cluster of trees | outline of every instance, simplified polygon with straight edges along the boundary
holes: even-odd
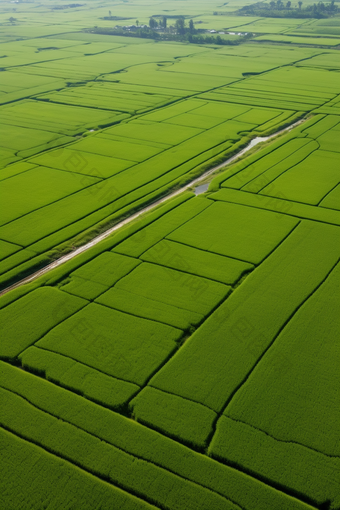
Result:
[[[137,19],[135,28],[127,30],[123,27],[107,28],[109,27],[102,28],[96,27],[89,32],[110,35],[122,35],[132,37],[136,37],[147,38],[156,40],[160,40],[188,42],[196,44],[238,45],[250,36],[238,37],[232,40],[224,39],[219,35],[216,36],[203,34],[202,31],[196,30],[192,19],[191,18],[187,27],[184,17],[177,18],[174,25],[168,26],[166,18],[162,18],[159,22],[152,17],[149,21],[149,26],[143,25],[138,27],[139,23]]]
[[[153,16],[149,20],[149,25],[150,29],[160,29],[163,31],[175,32],[178,35],[183,35],[187,33],[191,33],[191,34],[195,33],[194,24],[191,18],[189,22],[189,26],[187,29],[185,22],[185,18],[181,16],[176,19],[174,26],[168,27],[167,19],[168,18],[164,16],[159,22]]]
[[[268,17],[295,18],[326,18],[332,16],[338,12],[339,10],[335,4],[335,0],[333,0],[327,4],[321,2],[312,4],[302,8],[303,2],[299,0],[295,6],[293,6],[290,0],[286,2],[282,0],[271,0],[270,3],[260,2],[241,8],[237,13],[242,15],[246,15]]]

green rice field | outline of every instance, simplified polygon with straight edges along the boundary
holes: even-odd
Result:
[[[91,0],[83,4],[35,0],[0,4],[0,197],[0,399],[1,474],[0,509],[11,510],[340,510],[339,387],[340,339],[340,16],[337,3],[330,17],[250,17],[235,12],[248,3],[238,0],[224,3],[187,0],[102,2]]]

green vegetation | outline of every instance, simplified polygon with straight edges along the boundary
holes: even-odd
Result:
[[[147,425],[165,434],[170,437],[179,438],[183,443],[191,446],[196,449],[202,449],[206,443],[207,439],[210,435],[211,429],[216,418],[216,413],[209,409],[201,405],[196,403],[171,394],[165,393],[151,387],[147,387],[134,399],[129,403],[132,409],[133,417],[139,422]]]
[[[257,264],[261,262],[293,229],[297,222],[291,218],[283,217],[267,212],[231,204],[216,202],[205,211],[167,236],[168,239],[214,253]],[[223,230],[223,236],[218,234]]]
[[[169,471],[171,483],[175,483],[172,473],[178,476],[174,479],[190,481],[185,487],[195,487],[197,491],[205,487],[208,491],[200,492],[204,504],[209,493],[212,498],[212,505],[221,500],[216,495],[224,497],[226,509],[230,508],[230,500],[249,510],[266,510],[279,510],[286,504],[293,510],[307,510],[312,507],[300,501],[270,487],[239,471],[214,461],[205,455],[201,455],[166,437],[141,425],[133,420],[107,410],[55,385],[26,373],[14,367],[2,364],[1,377],[1,386],[6,389],[9,396],[22,395],[23,399],[16,399],[18,404],[31,403],[38,410],[43,410],[47,418],[60,417],[69,430],[84,432],[103,441],[103,445],[112,445],[116,451],[126,452],[132,459],[146,461],[154,472],[163,473],[163,478]],[[68,501],[68,491],[62,491],[60,498],[64,501]],[[112,494],[104,497],[112,505]],[[101,480],[95,477],[91,479],[99,481],[99,487],[94,492],[101,489]],[[23,429],[19,413],[16,422]],[[178,508],[177,504],[167,503],[172,508]],[[141,472],[141,481],[148,480]],[[53,441],[53,435],[49,432],[48,439]],[[44,474],[50,473],[51,466]],[[72,478],[72,486],[77,484]],[[89,455],[84,451],[85,459]],[[77,467],[68,463],[77,471]],[[30,449],[35,450],[33,444]],[[160,498],[161,491],[157,491]],[[169,495],[165,490],[165,496]]]
[[[318,19],[333,16],[338,12],[338,7],[333,0],[329,3],[318,2],[317,4],[309,5],[302,7],[303,3],[302,1],[297,2],[298,5],[294,6],[290,0],[286,4],[281,0],[277,0],[277,3],[273,0],[269,3],[263,2],[261,1],[248,6],[243,7],[237,11],[237,14],[242,15],[257,16],[277,18],[316,18]]]
[[[224,414],[235,420],[248,423],[281,441],[290,441],[304,445],[327,455],[339,456],[339,449],[336,444],[337,424],[339,420],[339,408],[333,404],[337,401],[337,386],[331,382],[338,380],[337,369],[340,354],[339,347],[333,340],[339,336],[340,323],[337,311],[337,304],[339,297],[339,264],[330,274],[326,280],[297,312],[277,338],[273,346],[241,389],[234,397],[226,409]],[[298,388],[293,388],[292,382],[302,378]],[[327,424],[324,419],[325,411],[328,417]],[[280,395],[286,395],[283,403]],[[298,426],[294,426],[298,415]],[[277,359],[282,359],[278,367]],[[313,434],[318,429],[318,435]]]
[[[183,346],[180,350],[150,381],[151,386],[203,404],[216,411],[221,411],[230,397],[256,365],[259,358],[262,357],[288,319],[325,277],[338,259],[338,227],[330,226],[306,221],[297,227],[279,247],[232,294],[208,319]],[[304,285],[299,285],[302,280]]]
[[[96,369],[108,375],[140,385],[145,383],[150,374],[158,368],[176,348],[176,342],[182,337],[182,331],[162,324],[128,315],[97,304],[91,303],[82,311],[73,315],[67,320],[61,323],[36,343],[37,346],[69,357]]]
[[[109,290],[96,299],[96,302],[123,312],[169,325],[183,330],[187,330],[198,325],[205,318],[201,314],[162,302],[131,291],[124,290],[114,287]]]
[[[2,467],[1,509],[121,510],[336,510],[340,509],[338,424],[339,350],[338,308],[340,200],[340,88],[339,73],[340,21],[335,4],[277,2],[208,4],[202,1],[169,2],[130,0],[111,4],[94,0],[89,3],[2,2],[0,34],[1,192],[0,239],[0,320],[1,324],[0,367]],[[26,276],[28,283],[7,288]]]
[[[132,272],[117,283],[116,288],[123,290],[173,306],[204,315],[208,314],[220,301],[226,297],[231,287],[210,280],[179,271],[148,263],[143,263]]]
[[[1,334],[2,338],[0,355],[2,359],[13,359],[23,350],[33,344],[38,340],[56,325],[82,308],[87,305],[87,301],[61,292],[53,288],[41,288],[32,292],[0,311],[1,321]]]
[[[224,257],[205,251],[194,248],[167,240],[163,240],[155,245],[141,256],[142,260],[168,267],[214,280],[227,284],[231,284],[238,280],[243,273],[252,270],[253,266],[235,259]]]
[[[115,410],[121,410],[139,389],[137,385],[126,382],[109,376],[99,371],[75,361],[65,356],[33,346],[25,350],[19,357],[21,363],[23,368],[35,374],[41,375],[49,381],[70,390],[87,398],[88,399]]]
[[[259,479],[284,492],[290,492],[300,499],[308,500],[314,507],[327,507],[331,501],[331,508],[339,508],[338,482],[333,475],[339,471],[339,459],[335,457],[328,457],[307,448],[293,443],[277,441],[266,433],[260,431],[253,427],[223,416],[218,422],[218,427],[209,451],[213,458],[224,461],[249,473],[256,473]]]

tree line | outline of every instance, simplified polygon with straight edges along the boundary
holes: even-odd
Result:
[[[295,18],[327,18],[333,16],[339,12],[339,9],[334,0],[329,3],[325,3],[321,1],[312,5],[310,4],[303,8],[303,1],[299,0],[296,5],[293,6],[291,1],[284,2],[283,0],[273,0],[268,3],[260,2],[247,6],[243,7],[237,11],[237,15],[246,15],[266,17]],[[218,14],[217,12],[213,14]]]

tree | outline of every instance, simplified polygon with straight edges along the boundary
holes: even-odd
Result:
[[[176,19],[175,27],[177,34],[182,35],[185,33],[185,21],[183,17]]]
[[[136,25],[138,28],[139,24],[139,20],[136,20]]]
[[[111,11],[109,9],[109,17],[111,17]]]
[[[289,9],[291,8],[291,1],[289,0],[288,1],[286,4],[286,8]]]
[[[14,22],[17,20],[13,17],[10,17],[9,20],[12,24]]]
[[[276,5],[276,2],[273,0],[270,2],[270,5],[271,9],[274,9]]]
[[[150,17],[149,21],[149,25],[151,29],[155,29],[158,25],[157,21],[152,17]]]
[[[277,7],[278,9],[282,9],[283,5],[283,4],[282,0],[277,0]]]
[[[299,9],[300,11],[303,3],[301,0],[298,2]]]
[[[192,19],[190,19],[189,24],[189,31],[192,35],[193,34],[195,30],[194,28],[194,24]]]
[[[167,18],[164,16],[163,16],[161,24],[164,29],[168,28],[167,27]]]

